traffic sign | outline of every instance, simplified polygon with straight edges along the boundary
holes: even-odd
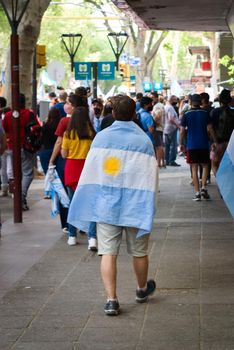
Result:
[[[145,92],[150,92],[152,89],[152,83],[150,82],[144,82],[143,84],[143,88]]]
[[[132,66],[139,66],[141,65],[141,61],[140,57],[130,56],[129,59],[129,64]]]
[[[92,75],[91,71],[92,63],[90,62],[76,62],[74,63],[75,71],[75,80],[90,80],[92,79]]]
[[[119,62],[122,63],[128,63],[129,59],[129,58],[128,54],[124,53],[123,52],[120,56]]]
[[[163,87],[162,82],[154,82],[154,90],[157,91],[162,91],[163,89]]]
[[[48,65],[47,70],[47,72],[50,78],[58,83],[60,83],[64,78],[65,74],[65,70],[64,66],[61,62],[57,61],[53,61]]]
[[[107,61],[109,62],[98,62],[98,80],[114,80],[115,78],[115,62],[111,62]]]

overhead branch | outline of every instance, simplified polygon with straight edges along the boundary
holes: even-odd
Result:
[[[158,40],[157,40],[148,54],[147,53],[146,60],[146,64],[148,65],[154,57],[156,54],[162,42],[167,35],[169,33],[165,31],[163,31],[160,36]]]
[[[85,0],[85,3],[89,3],[93,5],[101,12],[104,17],[107,17],[107,15],[105,11],[104,11],[102,6],[104,6],[104,4],[102,2],[98,3],[96,1],[90,0]],[[109,20],[104,19],[104,23],[106,27],[109,32],[113,32],[113,31],[108,21]]]
[[[131,35],[131,36],[135,47],[137,44],[137,39],[134,29],[132,25],[129,26],[129,27]]]
[[[155,37],[155,31],[151,31],[150,34],[149,42],[148,45],[146,54],[148,57],[148,55],[150,52],[152,46],[154,35]]]

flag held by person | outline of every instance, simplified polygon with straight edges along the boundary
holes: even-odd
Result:
[[[52,205],[51,216],[54,217],[59,214],[59,201],[61,204],[64,208],[68,208],[70,204],[70,200],[59,177],[57,172],[55,168],[55,166],[50,166],[46,174],[45,181],[45,192],[50,192],[52,197]]]

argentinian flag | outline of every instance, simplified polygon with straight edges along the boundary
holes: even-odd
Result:
[[[87,232],[90,222],[105,223],[120,226],[134,227],[139,228],[139,235],[151,232],[155,210],[155,192],[157,173],[157,164],[154,149],[150,140],[144,132],[133,122],[115,121],[111,126],[97,134],[93,142],[87,158],[75,193],[70,206],[68,218],[68,222],[76,227]]]
[[[234,217],[234,131],[233,131],[229,142],[228,145],[221,162],[217,173],[216,178],[220,191],[225,202],[233,217]]]

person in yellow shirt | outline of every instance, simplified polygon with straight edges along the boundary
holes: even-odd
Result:
[[[64,183],[68,190],[68,194],[71,200],[76,188],[88,153],[92,142],[96,134],[89,117],[89,110],[85,107],[78,107],[74,109],[66,131],[63,136],[61,154],[63,158],[66,158],[66,162],[64,172]],[[73,225],[69,225],[69,232],[68,245],[76,245],[77,242],[76,237],[76,229]],[[88,234],[89,244],[89,250],[96,250],[97,243],[96,242],[96,235],[95,230],[91,230]]]

